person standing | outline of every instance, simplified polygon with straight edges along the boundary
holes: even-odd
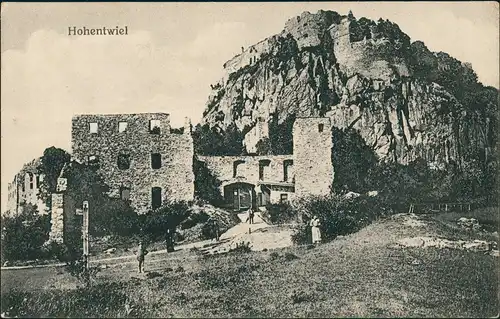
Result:
[[[312,243],[315,244],[321,242],[321,235],[320,228],[321,224],[319,218],[315,215],[310,222],[311,229]]]
[[[212,225],[213,229],[212,227],[215,237],[216,241],[219,241],[220,235],[219,230],[219,226],[217,220],[214,218],[212,221]]]
[[[254,222],[254,217],[255,213],[253,209],[251,208],[250,207],[249,214],[249,220],[250,224],[253,224]]]
[[[148,253],[148,252],[143,245],[143,241],[139,242],[139,245],[137,253],[138,267],[138,272],[141,273],[143,272],[144,263],[145,257]]]
[[[174,240],[173,235],[174,237],[174,232],[169,228],[167,228],[166,240],[167,252],[173,252],[174,250]]]

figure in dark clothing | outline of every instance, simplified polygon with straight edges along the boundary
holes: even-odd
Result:
[[[211,217],[210,217],[207,223],[209,227],[211,235],[211,238],[217,240],[215,241],[219,241],[220,235],[219,226],[215,218]]]
[[[254,214],[255,214],[252,208],[251,207],[248,211],[248,216],[246,222],[250,222],[248,223],[252,224],[254,223]]]
[[[173,239],[174,232],[169,228],[167,228],[166,240],[167,252],[173,252],[174,250],[174,237]]]
[[[143,268],[145,257],[148,253],[148,252],[144,246],[143,245],[142,241],[138,243],[140,244],[139,245],[137,253],[137,259],[139,264],[138,267],[138,272],[141,273],[143,272]]]
[[[212,225],[213,229],[212,227],[215,237],[216,241],[219,241],[220,237],[220,235],[219,226],[216,220],[214,219],[212,219],[212,223],[213,223]]]

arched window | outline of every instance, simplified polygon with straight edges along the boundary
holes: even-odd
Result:
[[[259,163],[259,180],[264,180],[268,169],[269,169],[270,162],[271,161],[267,159],[265,160],[260,160]]]
[[[286,160],[283,162],[284,172],[284,181],[287,182],[293,180],[293,160]]]
[[[28,173],[29,177],[29,187],[30,189],[34,189],[34,177],[32,173]]]
[[[242,160],[237,160],[233,162],[233,178],[237,177],[238,176],[243,176],[243,171],[244,165],[242,164],[246,163]]]

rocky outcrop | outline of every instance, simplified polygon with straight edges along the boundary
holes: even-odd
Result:
[[[220,82],[212,86],[213,90],[207,103],[202,122],[223,129],[234,122],[240,131],[248,131],[259,122],[268,121],[273,114],[281,121],[293,114],[300,117],[313,116],[329,116],[334,126],[342,128],[351,127],[357,129],[368,145],[372,146],[381,159],[392,160],[407,164],[418,156],[436,164],[460,158],[460,154],[470,147],[490,150],[494,143],[490,116],[481,111],[471,111],[453,92],[454,86],[445,82],[446,76],[456,78],[451,72],[474,73],[469,67],[443,53],[431,53],[422,42],[410,43],[409,37],[401,31],[396,24],[382,20],[376,22],[363,18],[358,20],[351,14],[345,16],[329,11],[320,11],[314,14],[307,12],[286,22],[284,30],[280,34],[272,36],[247,49],[224,64],[224,74]]]

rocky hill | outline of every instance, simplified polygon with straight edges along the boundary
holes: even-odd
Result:
[[[476,75],[469,64],[461,62],[442,52],[436,53],[429,51],[421,41],[411,42],[409,36],[402,32],[397,25],[387,20],[374,21],[364,18],[356,19],[351,13],[344,15],[330,11],[320,11],[315,14],[306,12],[287,21],[283,31],[247,48],[224,64],[223,78],[213,86],[201,123],[222,130],[233,124],[244,133],[255,127],[259,129],[273,117],[282,122],[291,116],[329,116],[338,128],[356,128],[368,145],[372,146],[381,159],[407,163],[418,157],[437,162],[459,159],[465,152],[478,150],[488,157],[495,145],[498,103],[498,90],[478,83]]]

